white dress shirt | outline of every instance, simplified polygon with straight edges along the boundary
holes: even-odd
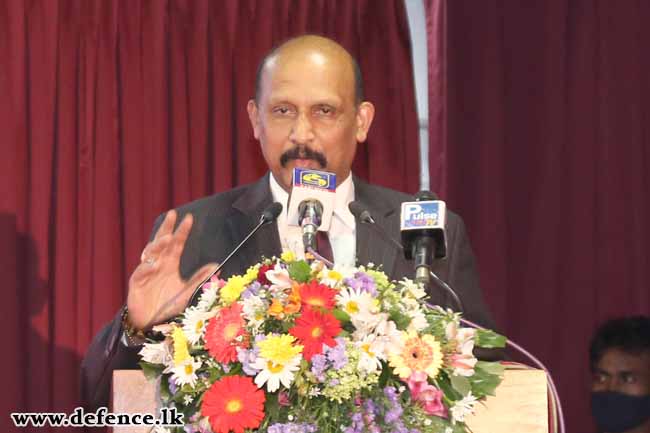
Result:
[[[348,207],[349,203],[354,200],[354,185],[350,174],[336,189],[334,211],[331,222],[330,229],[328,233],[335,265],[345,267],[354,266],[356,261],[356,222]],[[302,240],[302,229],[297,226],[288,226],[287,221],[288,199],[289,195],[277,182],[272,174],[269,177],[273,200],[282,204],[283,210],[277,219],[278,230],[283,250],[290,250],[299,258],[304,258],[304,248]]]

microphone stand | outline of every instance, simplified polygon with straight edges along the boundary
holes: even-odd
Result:
[[[267,214],[266,209],[261,217],[259,222],[253,229],[211,273],[195,288],[191,297],[188,303],[188,306],[196,305],[198,301],[198,295],[203,285],[207,282],[225,266],[225,265],[241,248],[261,227],[274,221],[277,217],[278,211],[276,215],[271,214]]]

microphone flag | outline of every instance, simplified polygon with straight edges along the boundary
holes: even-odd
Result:
[[[419,236],[432,236],[435,240],[435,258],[441,258],[446,256],[446,238],[445,234],[446,218],[446,205],[444,201],[438,200],[430,200],[426,201],[403,202],[401,206],[401,216],[400,221],[402,242],[407,260],[412,259],[412,246],[415,239]]]
[[[321,203],[323,208],[321,224],[318,231],[329,231],[330,226],[335,204],[336,182],[336,175],[333,173],[301,168],[294,168],[293,175],[293,187],[290,195],[287,213],[287,219],[288,225],[299,226],[300,208],[300,204],[305,201],[314,200]]]

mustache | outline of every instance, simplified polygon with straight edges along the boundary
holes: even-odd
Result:
[[[288,162],[292,160],[299,159],[304,159],[313,160],[319,163],[321,168],[325,168],[327,165],[327,160],[324,154],[317,151],[313,150],[308,147],[304,146],[298,146],[284,152],[280,157],[280,163],[282,167],[285,167]]]

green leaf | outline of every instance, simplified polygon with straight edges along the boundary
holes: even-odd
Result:
[[[505,347],[507,338],[493,331],[489,330],[477,330],[476,339],[476,344],[478,347],[489,348],[501,348]]]
[[[406,330],[409,325],[411,321],[411,318],[404,314],[400,312],[398,308],[394,308],[389,311],[389,318],[395,323],[398,330]]]
[[[159,388],[160,398],[162,402],[169,402],[171,399],[171,394],[169,391],[169,376],[162,376],[161,379],[160,387]]]
[[[439,377],[436,381],[436,385],[442,390],[444,394],[452,400],[460,400],[463,396],[458,392],[456,390],[451,384],[449,377],[447,376],[445,372],[442,372]]]
[[[351,319],[348,313],[347,314],[344,310],[337,308],[332,311],[332,313],[336,319],[343,323],[351,322],[350,321]]]
[[[145,376],[149,380],[154,380],[161,376],[164,369],[164,365],[155,364],[151,364],[144,361],[140,361],[139,364]]]
[[[478,361],[474,369],[479,369],[487,373],[501,377],[503,376],[505,369],[503,365],[497,362]]]
[[[470,382],[466,377],[452,374],[450,377],[451,384],[454,389],[463,396],[465,396],[471,391],[471,386]]]
[[[295,261],[290,263],[288,267],[289,274],[292,279],[298,282],[305,283],[309,281],[311,277],[311,269],[308,263],[302,260],[300,261]]]
[[[479,361],[475,367],[475,374],[471,377],[469,379],[471,383],[473,394],[479,398],[488,395],[495,395],[496,388],[499,386],[502,381],[501,375],[503,374],[503,367],[497,363]]]

